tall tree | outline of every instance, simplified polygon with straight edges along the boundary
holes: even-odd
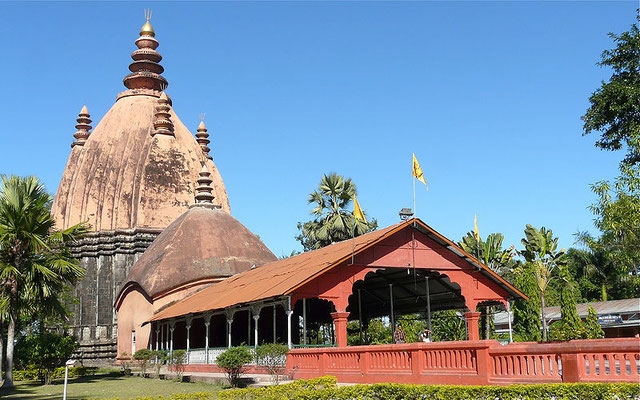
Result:
[[[608,82],[604,82],[590,97],[590,106],[583,117],[585,135],[595,131],[602,133],[595,146],[608,150],[619,150],[625,147],[627,152],[622,164],[631,165],[636,165],[640,163],[640,28],[640,13],[636,17],[638,23],[631,26],[630,30],[619,35],[609,33],[615,44],[615,48],[603,52],[598,66],[611,68],[613,72]]]
[[[314,205],[311,213],[316,219],[303,223],[297,223],[301,234],[295,237],[302,245],[305,251],[318,249],[331,244],[358,236],[376,229],[378,224],[375,219],[365,222],[355,218],[352,211],[348,209],[352,205],[352,201],[356,193],[356,184],[350,179],[334,173],[323,176],[317,189],[309,194],[308,203]]]
[[[547,341],[547,322],[545,312],[545,297],[549,284],[555,273],[558,266],[564,262],[565,249],[557,250],[558,237],[553,237],[553,231],[544,227],[539,229],[527,224],[524,232],[526,237],[521,240],[525,248],[520,252],[526,261],[533,266],[533,271],[538,289],[540,298],[540,310],[542,326],[542,332],[543,340]]]
[[[562,265],[558,270],[558,277],[562,284],[562,288],[560,294],[561,320],[555,322],[551,325],[549,335],[552,340],[569,340],[585,338],[585,329],[577,311],[576,294],[576,290],[574,282],[566,265]]]
[[[541,338],[541,333],[540,302],[539,291],[535,275],[535,268],[533,263],[526,262],[520,264],[514,268],[513,279],[515,286],[527,296],[530,300],[519,299],[515,300],[513,306],[513,329],[516,341],[539,341]]]
[[[41,315],[65,312],[59,297],[66,285],[73,284],[82,276],[83,270],[71,256],[67,246],[80,235],[87,232],[87,226],[81,224],[59,231],[54,229],[55,223],[50,211],[51,197],[36,177],[2,177],[2,184],[0,188],[0,291],[8,300],[8,323],[6,349],[6,373],[3,387],[13,387],[13,359],[16,325],[21,312],[34,312]]]

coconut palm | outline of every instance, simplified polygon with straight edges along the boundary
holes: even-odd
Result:
[[[299,222],[298,227],[302,233],[296,238],[301,242],[305,250],[316,249],[369,232],[377,228],[377,222],[373,219],[370,223],[354,218],[352,211],[348,210],[356,192],[356,187],[351,178],[345,178],[335,173],[322,176],[318,189],[309,194],[308,203],[314,206],[311,212],[315,219],[303,224]]]
[[[545,296],[548,287],[559,265],[565,262],[565,249],[557,250],[558,237],[553,237],[553,231],[544,227],[538,230],[527,223],[524,233],[526,237],[521,240],[525,248],[520,252],[527,262],[532,263],[534,273],[540,296],[541,319],[543,340],[547,341],[547,322],[545,312]]]
[[[65,312],[59,296],[67,285],[76,283],[84,271],[72,257],[67,247],[69,243],[88,231],[86,224],[79,224],[64,230],[54,230],[55,223],[50,211],[51,197],[37,178],[29,177],[2,176],[0,190],[0,292],[8,301],[7,315],[8,323],[6,349],[6,373],[3,387],[13,387],[13,354],[17,320],[20,315],[28,313],[42,317]]]

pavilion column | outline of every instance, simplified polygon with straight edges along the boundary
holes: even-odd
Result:
[[[479,320],[481,313],[479,312],[471,311],[463,314],[466,320],[467,326],[467,340],[480,340],[479,329]]]
[[[227,340],[228,348],[231,348],[231,333],[232,329],[233,317],[227,317]]]
[[[205,364],[209,364],[209,343],[210,323],[210,316],[208,316],[205,320]]]
[[[156,331],[155,350],[158,351],[159,349],[159,337],[160,331],[158,327],[156,325],[156,328],[155,333]]]
[[[293,346],[292,341],[292,320],[293,310],[286,310],[287,322],[287,340],[288,348],[291,350]]]
[[[254,347],[257,347],[258,345],[259,340],[258,333],[258,323],[260,316],[259,312],[253,315],[254,323],[254,336],[255,338]]]
[[[190,339],[191,319],[188,319],[186,322],[186,355],[187,353],[186,359],[186,363],[189,364],[189,359],[190,343]]]
[[[303,318],[303,343],[302,343],[305,347],[307,344],[307,317],[306,313],[307,309],[306,302],[306,298],[302,298]]]
[[[276,305],[274,305],[273,308],[273,343],[275,343],[277,342],[276,321]]]
[[[173,322],[170,326],[169,331],[170,331],[169,348],[169,353],[172,354],[173,352],[173,342],[174,332],[175,326]]]
[[[336,343],[338,347],[347,347],[347,319],[350,313],[348,312],[335,312],[330,314],[333,320],[334,324],[335,335]]]

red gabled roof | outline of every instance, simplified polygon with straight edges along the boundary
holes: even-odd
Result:
[[[290,294],[297,288],[344,261],[406,227],[412,227],[419,230],[467,261],[485,272],[491,280],[501,285],[514,296],[527,298],[523,294],[496,273],[480,263],[453,243],[416,218],[359,236],[354,239],[333,244],[317,250],[307,252],[260,266],[228,278],[168,307],[154,315],[148,322],[172,318],[184,315],[222,309],[232,306]]]

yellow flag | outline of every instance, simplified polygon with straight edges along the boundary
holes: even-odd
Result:
[[[423,183],[428,187],[428,186],[424,177],[424,175],[416,157],[415,158],[415,154],[413,154],[413,162],[412,175],[417,179]]]
[[[474,219],[474,235],[476,239],[476,240],[480,240],[479,230],[478,227],[477,218],[477,214],[475,214]]]
[[[354,194],[353,201],[354,199],[354,207],[353,214],[355,218],[360,220],[366,223],[367,222],[363,212],[357,200],[357,198]]]

